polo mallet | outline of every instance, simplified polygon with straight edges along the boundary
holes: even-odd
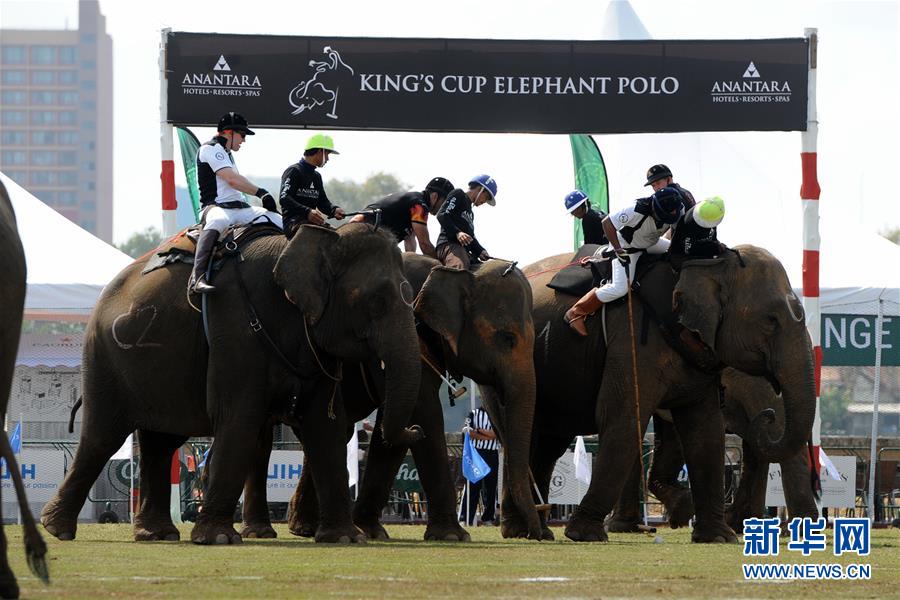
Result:
[[[467,392],[467,388],[463,386],[456,387],[424,354],[420,354],[422,359],[448,386],[450,391],[449,396],[450,405],[455,407],[455,400]]]
[[[544,514],[545,520],[549,520],[549,513],[551,508],[551,504],[545,502],[540,492],[530,467],[529,468],[529,476],[535,493],[539,502],[535,507],[538,512]]]
[[[516,267],[519,261],[511,261],[507,259],[500,258],[488,255],[488,260],[496,260],[508,263],[508,267],[502,272],[501,277],[505,277],[511,273]]]
[[[376,231],[379,229],[381,220],[382,209],[378,208],[376,209],[363,210],[347,213],[345,213],[345,218],[360,215],[375,215],[375,219],[374,230]]]
[[[637,375],[636,340],[634,325],[632,290],[632,283],[630,275],[631,267],[631,260],[623,264],[626,275],[627,303],[628,308],[629,328],[631,340],[632,372],[635,398],[637,445],[637,456],[641,477],[641,491],[644,507],[642,512],[643,522],[639,527],[643,532],[652,533],[657,530],[648,526],[646,505],[647,497],[647,486],[646,475],[644,471],[642,456],[643,434],[640,421],[639,386]],[[662,543],[662,538],[657,535],[654,539],[654,543]]]

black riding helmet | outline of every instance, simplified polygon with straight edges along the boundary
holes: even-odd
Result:
[[[653,194],[652,204],[656,217],[665,223],[670,224],[674,224],[683,213],[683,197],[680,191],[674,187],[668,186],[660,189]]]
[[[428,183],[425,188],[425,192],[436,192],[442,198],[446,197],[454,188],[453,184],[448,179],[441,177],[433,177]]]
[[[246,136],[251,135],[255,135],[255,132],[249,129],[248,122],[241,114],[234,112],[228,112],[221,117],[218,123],[218,131],[222,132],[229,129],[241,133]]]

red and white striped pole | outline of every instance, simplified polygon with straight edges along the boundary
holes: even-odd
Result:
[[[161,30],[161,39],[159,59],[160,91],[160,141],[162,165],[161,172],[163,234],[166,239],[177,233],[177,223],[176,216],[177,202],[175,192],[173,126],[167,122],[168,118],[167,99],[168,85],[167,62],[167,37],[172,29],[166,28]]]
[[[806,28],[805,35],[809,44],[809,56],[807,128],[801,135],[802,153],[801,151],[802,179],[800,194],[803,207],[803,304],[806,316],[807,329],[812,343],[814,354],[814,370],[816,401],[816,409],[812,432],[815,467],[818,473],[820,466],[819,456],[821,423],[819,405],[822,357],[820,332],[821,324],[820,312],[819,259],[820,240],[819,231],[819,208],[820,188],[817,179],[817,131],[818,127],[816,103],[817,45],[817,28]]]
[[[180,448],[173,453],[170,471],[170,482],[171,486],[170,499],[170,513],[173,523],[178,524],[182,523],[181,496],[180,482],[181,480],[181,450]]]

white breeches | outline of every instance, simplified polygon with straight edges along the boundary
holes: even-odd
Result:
[[[266,217],[274,224],[281,228],[283,227],[282,217],[279,213],[270,211],[258,206],[252,206],[245,208],[226,209],[218,206],[213,206],[207,209],[204,219],[204,229],[213,229],[219,232],[220,236],[230,225],[239,225],[248,224],[256,220],[263,221]]]
[[[598,299],[604,303],[609,303],[625,295],[627,291],[630,280],[626,272],[625,267],[617,258],[612,258],[612,274],[611,281],[597,289],[595,293]],[[665,253],[668,249],[670,244],[670,240],[664,238],[660,238],[657,243],[641,252],[630,254],[629,273],[632,279],[636,271],[638,260],[644,253],[659,254]]]

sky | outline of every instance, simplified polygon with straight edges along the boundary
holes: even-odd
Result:
[[[257,0],[253,2],[157,0],[136,11],[134,2],[100,0],[114,48],[114,240],[119,242],[150,225],[160,227],[158,73],[160,30],[285,35],[599,40],[608,4],[605,0],[408,2],[334,1],[326,3]],[[654,39],[737,39],[801,37],[806,27],[819,28],[818,141],[822,224],[847,232],[876,232],[900,226],[900,209],[896,189],[898,158],[898,7],[895,1],[826,1],[634,0],[630,4]],[[324,168],[323,177],[360,180],[380,171],[392,173],[418,190],[434,175],[447,177],[461,186],[474,174],[488,172],[498,181],[497,206],[476,209],[476,234],[492,255],[517,259],[523,264],[571,249],[571,219],[563,209],[563,198],[574,187],[568,137],[562,135],[397,133],[340,131],[333,134],[340,153]],[[718,236],[727,243],[754,243],[773,249],[784,260],[798,262],[801,248],[800,133],[734,133],[595,135],[609,171],[611,209],[618,210],[645,194],[643,174],[652,163],[669,164],[679,182],[699,198],[718,195],[726,199],[727,213]],[[286,166],[296,161],[310,132],[262,130],[235,155],[239,169],[248,176],[278,177]],[[76,28],[76,0],[0,0],[2,28]],[[209,139],[212,130],[197,128],[199,139]]]

